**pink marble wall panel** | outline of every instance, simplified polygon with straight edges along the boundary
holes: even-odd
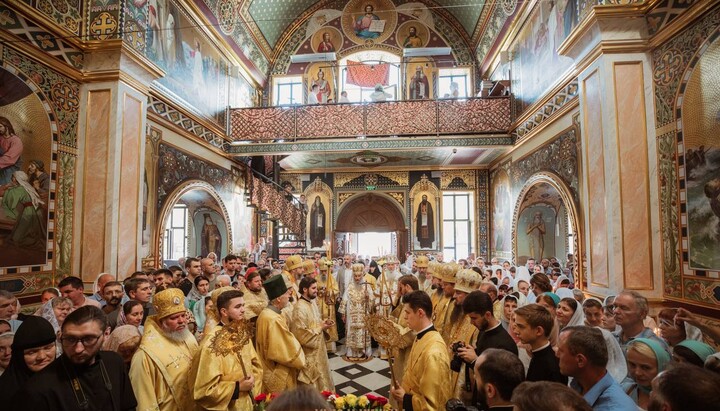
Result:
[[[592,284],[609,287],[608,247],[607,228],[604,153],[602,119],[602,99],[599,75],[596,71],[583,81],[585,90],[583,108],[585,141],[584,142],[588,167],[588,190],[589,238],[590,276]]]
[[[643,68],[642,62],[632,62],[630,63],[615,63],[614,68],[614,76],[616,119],[621,197],[620,203],[622,223],[624,281],[625,288],[646,290],[654,288],[652,272],[650,226],[647,137]]]
[[[110,90],[93,90],[88,93],[88,101],[86,113],[86,119],[84,164],[82,214],[80,272],[84,281],[89,282],[93,281],[98,273],[105,271],[106,202],[107,184],[107,176],[110,106],[112,94]]]
[[[119,200],[118,209],[119,219],[117,245],[118,254],[117,269],[118,278],[123,278],[135,271],[138,264],[138,210],[141,166],[140,165],[140,147],[142,135],[142,102],[126,94],[123,99],[121,160]]]

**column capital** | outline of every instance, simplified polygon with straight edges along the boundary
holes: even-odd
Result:
[[[144,94],[148,95],[153,81],[166,75],[165,71],[122,40],[115,40],[93,41],[86,43],[85,54],[85,66],[83,72],[82,81],[86,83],[115,81],[122,81]]]

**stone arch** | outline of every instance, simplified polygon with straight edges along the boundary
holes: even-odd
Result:
[[[518,248],[517,244],[518,232],[518,224],[521,212],[523,211],[523,205],[530,190],[534,187],[540,184],[548,184],[559,193],[561,200],[567,211],[571,224],[568,228],[573,237],[573,244],[575,252],[575,264],[573,270],[573,275],[577,286],[584,288],[587,286],[585,275],[585,264],[583,241],[583,237],[584,233],[581,232],[580,215],[579,205],[573,199],[572,192],[569,186],[564,182],[560,176],[552,172],[544,171],[532,175],[527,180],[518,194],[513,213],[512,228],[512,259],[516,262]]]
[[[371,231],[384,232],[401,231],[406,230],[405,219],[403,212],[396,204],[394,200],[380,193],[367,193],[365,194],[357,194],[347,200],[339,209],[335,227],[336,231],[345,232],[367,232]]]
[[[222,211],[222,216],[225,220],[227,231],[227,243],[226,252],[230,252],[233,246],[232,241],[232,228],[230,216],[224,202],[219,194],[213,186],[206,182],[199,180],[189,180],[177,186],[167,197],[163,205],[159,216],[155,238],[155,254],[157,257],[156,266],[160,267],[162,265],[163,257],[162,253],[165,222],[169,215],[174,205],[186,194],[194,190],[200,190],[206,192],[215,200]]]

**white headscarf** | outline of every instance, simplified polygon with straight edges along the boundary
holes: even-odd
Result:
[[[120,346],[127,341],[134,337],[142,337],[140,330],[136,327],[132,325],[125,324],[117,327],[113,330],[108,339],[106,339],[103,348],[104,350],[117,352]]]
[[[575,326],[585,326],[585,318],[583,308],[581,304],[577,302],[577,307],[575,311],[569,321],[566,327]],[[567,297],[560,297],[565,298]]]
[[[525,280],[528,284],[530,283],[530,279],[531,277],[528,269],[524,266],[520,266],[516,268],[516,272],[515,279],[518,280]]]
[[[44,204],[39,195],[33,186],[29,183],[29,178],[25,172],[19,170],[12,173],[19,185],[20,185],[24,188],[30,197],[34,208],[37,209],[39,205]]]
[[[619,383],[620,383],[624,380],[628,373],[626,360],[622,350],[617,340],[611,332],[601,327],[596,327],[602,332],[608,352],[608,362],[606,368],[613,378]]]

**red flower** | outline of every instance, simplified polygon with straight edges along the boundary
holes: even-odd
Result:
[[[371,403],[375,402],[376,401],[381,397],[371,394],[367,394],[366,396]]]
[[[383,406],[388,403],[388,400],[384,397],[381,396],[377,398],[377,403],[381,406]]]
[[[326,390],[321,392],[321,395],[326,399],[333,394],[331,391],[328,391]]]
[[[260,393],[254,398],[256,402],[262,402],[266,400],[267,396],[268,395],[264,393]]]
[[[279,396],[281,394],[277,393],[273,393],[270,395],[270,399],[273,400]]]

